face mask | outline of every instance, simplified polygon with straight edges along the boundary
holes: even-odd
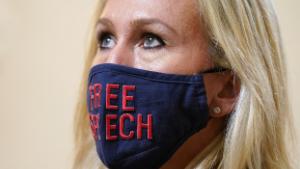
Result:
[[[103,163],[109,168],[114,169],[153,169],[158,168],[167,161],[184,142],[191,136],[206,126],[209,116],[205,88],[202,74],[192,75],[180,75],[168,74],[144,70],[113,64],[100,64],[93,67],[90,72],[89,76],[87,96],[87,101],[91,127],[96,144],[98,154]],[[215,70],[211,70],[210,72],[215,72]]]

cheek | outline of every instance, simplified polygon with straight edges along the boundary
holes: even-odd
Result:
[[[173,56],[174,57],[168,57],[171,59],[168,61],[168,65],[177,70],[177,73],[182,74],[193,74],[198,73],[211,67],[212,65],[211,59],[209,57],[204,47],[202,49],[201,45],[197,46],[193,44],[186,44],[179,48],[178,48],[172,52]]]
[[[98,49],[94,57],[93,57],[91,66],[96,66],[94,65],[105,63],[107,59],[107,55],[106,53],[102,51],[101,53],[99,49]]]
[[[170,65],[175,66],[171,64],[172,59],[176,58],[172,52],[165,48],[155,49],[147,50],[139,48],[136,48],[134,52],[134,58],[135,62],[134,67],[140,68],[142,69],[156,71],[164,73],[176,73],[174,72],[168,68]]]
[[[140,47],[138,47],[134,49],[134,58],[137,63],[150,64],[155,64],[155,62],[157,62],[162,61],[162,60],[170,55],[169,50],[168,52],[165,48],[155,49],[144,49]]]
[[[188,45],[183,45],[181,46],[177,46],[171,47],[152,50],[136,49],[134,53],[135,62],[134,66],[140,68],[148,70],[152,70],[161,72],[165,73],[184,74],[184,75],[197,73],[205,69],[209,68],[212,64],[208,56],[206,55],[208,54],[198,47],[192,48]]]

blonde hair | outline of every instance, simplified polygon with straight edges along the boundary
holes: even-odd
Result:
[[[289,154],[287,138],[291,138],[293,129],[291,123],[291,114],[288,103],[286,70],[280,35],[276,16],[269,0],[198,0],[199,6],[199,14],[205,26],[211,42],[219,55],[212,56],[214,61],[218,64],[231,69],[239,79],[241,84],[240,93],[234,110],[231,114],[226,129],[196,158],[191,163],[188,167],[206,169],[212,168],[227,169],[289,169],[293,168],[291,158]],[[97,49],[95,35],[95,24],[103,9],[105,2],[98,0],[96,7],[95,14],[92,21],[90,37],[85,66],[78,105],[75,120],[75,158],[73,168],[92,168],[91,164],[99,168],[101,165],[95,152],[95,144],[92,138],[89,126],[88,114],[86,106],[86,101],[87,77],[90,66]]]

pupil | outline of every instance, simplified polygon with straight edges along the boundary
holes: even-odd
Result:
[[[150,38],[148,39],[150,42],[154,40],[153,39],[152,37],[148,37]]]
[[[154,40],[154,38],[150,37],[148,37],[148,40],[146,44],[149,45],[151,45]]]
[[[111,39],[110,38],[106,38],[104,41],[104,44],[107,45],[111,42]]]

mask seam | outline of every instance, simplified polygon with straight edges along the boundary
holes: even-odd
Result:
[[[127,73],[117,71],[107,70],[108,71],[103,71],[91,72],[90,76],[89,77],[89,82],[91,82],[92,78],[97,74],[101,73],[110,72],[115,73],[121,75],[125,74],[132,77],[141,78],[145,80],[156,81],[154,82],[169,83],[177,83],[181,84],[192,85],[203,84],[202,78],[201,75],[195,76],[194,77],[198,79],[193,79],[198,81],[187,81],[181,80],[183,81],[173,80],[169,80],[155,79],[147,77],[143,77],[143,76],[130,73],[126,72]]]

